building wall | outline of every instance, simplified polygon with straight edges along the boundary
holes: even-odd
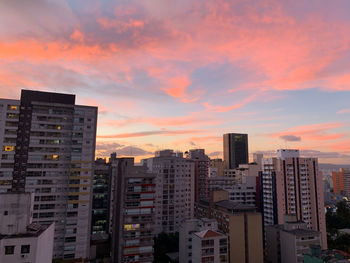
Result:
[[[14,237],[6,238],[0,240],[0,262],[3,263],[26,262],[39,263],[46,263],[52,261],[53,250],[54,230],[54,223],[38,236],[28,237],[28,234],[24,235],[18,235],[18,237]],[[5,255],[5,246],[15,246],[14,250],[14,254],[10,255]],[[21,249],[22,245],[30,245],[29,253],[21,253]]]
[[[1,146],[2,155],[5,159],[0,161],[0,172],[3,176],[0,182],[0,191],[4,192],[9,190],[31,192],[35,194],[34,201],[34,207],[33,222],[41,224],[48,225],[55,221],[55,235],[54,258],[87,258],[89,254],[90,238],[90,214],[92,197],[91,193],[92,175],[92,169],[95,153],[97,116],[97,107],[80,106],[74,104],[75,96],[63,94],[31,91],[22,91],[21,101],[0,100],[3,116],[6,123],[0,121],[0,141],[6,143]]]
[[[267,262],[274,263],[279,263],[280,261],[280,254],[279,256],[280,250],[280,245],[279,247],[280,241],[280,237],[278,229],[273,226],[266,226],[265,230],[266,240],[266,246],[265,248],[267,252],[266,256]]]
[[[155,188],[154,179],[154,175],[147,172],[147,168],[142,166],[134,166],[134,158],[117,158],[115,173],[111,176],[116,176],[116,184],[113,208],[112,243],[112,262],[136,262],[151,263],[153,260],[154,216]]]
[[[281,155],[284,158],[273,158],[269,160],[264,160],[264,170],[262,174],[263,180],[264,225],[275,224],[284,224],[283,219],[285,214],[296,214],[298,220],[306,222],[309,228],[318,231],[322,232],[322,246],[325,250],[327,246],[324,206],[324,202],[322,176],[318,172],[318,163],[317,158],[307,158],[289,157],[290,153],[288,151],[287,156]]]
[[[227,134],[223,134],[223,152],[225,165],[226,169],[232,169],[236,168],[241,164],[246,164],[249,162],[248,153],[248,135],[246,134],[231,133]]]
[[[194,246],[192,240],[193,242],[193,233],[198,232],[209,229],[214,231],[218,230],[218,226],[216,220],[204,218],[205,219],[191,219],[183,221],[179,229],[179,262],[189,263],[192,259],[193,252],[197,251]]]
[[[344,169],[341,169],[337,172],[333,171],[332,174],[333,188],[333,192],[336,194],[343,194],[344,189],[344,185],[343,178]]]
[[[51,262],[51,261],[53,257],[54,237],[54,231],[55,227],[53,222],[38,238],[38,240],[36,250],[36,255],[37,261],[36,259],[35,263],[44,263]]]
[[[230,258],[230,262],[245,262],[246,256],[245,236],[244,217],[243,215],[231,215],[229,218],[229,236]]]
[[[157,157],[151,158],[149,159],[151,164],[149,167],[152,172],[156,174],[156,224],[155,233],[158,234],[162,232],[169,233],[173,233],[178,232],[180,226],[183,220],[193,218],[194,212],[194,197],[195,193],[194,188],[195,168],[193,162],[184,158],[171,150],[165,150],[158,153]]]
[[[247,230],[246,228],[247,235],[247,239],[249,262],[255,263],[261,262],[263,262],[263,240],[262,225],[262,221],[261,214],[255,213],[251,213],[253,214],[246,214],[246,219]]]
[[[33,203],[34,195],[29,193],[15,194],[0,193],[0,234],[5,235],[10,235],[20,233],[25,233],[27,225],[31,224],[33,209]]]

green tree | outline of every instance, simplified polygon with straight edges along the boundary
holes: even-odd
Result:
[[[166,253],[177,252],[179,251],[179,234],[178,232],[174,234],[172,234],[160,233],[154,240],[154,262],[159,263],[168,263],[169,261],[168,256],[167,258]]]

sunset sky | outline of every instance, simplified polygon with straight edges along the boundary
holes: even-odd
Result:
[[[350,0],[258,0],[120,0],[116,1],[90,0],[0,0],[0,97],[18,99],[21,89],[32,89],[76,94],[78,104],[95,105],[99,107],[97,156],[107,156],[112,150],[121,155],[135,155],[139,159],[150,155],[157,150],[167,148],[183,151],[194,148],[204,148],[211,157],[222,156],[222,134],[230,132],[249,133],[249,152],[263,151],[272,154],[278,148],[297,148],[303,150],[303,155],[320,157],[320,162],[350,164]]]

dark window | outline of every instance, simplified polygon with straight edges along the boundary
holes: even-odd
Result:
[[[21,248],[21,252],[22,254],[26,254],[30,253],[30,245],[22,245]]]
[[[4,211],[4,214],[5,216],[8,215],[8,211]]]
[[[10,255],[14,254],[14,250],[15,246],[5,246],[5,255]]]

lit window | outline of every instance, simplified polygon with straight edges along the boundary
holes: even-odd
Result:
[[[18,106],[16,105],[8,105],[8,109],[11,110],[18,110]]]
[[[57,127],[57,130],[61,130],[62,128],[59,124]]]
[[[140,224],[126,224],[125,226],[124,224],[124,229],[125,231],[129,231],[136,230],[140,228]]]
[[[59,158],[59,156],[57,155],[52,155],[52,159],[54,160],[58,160]]]
[[[3,146],[3,151],[10,152],[15,150],[15,146]]]

